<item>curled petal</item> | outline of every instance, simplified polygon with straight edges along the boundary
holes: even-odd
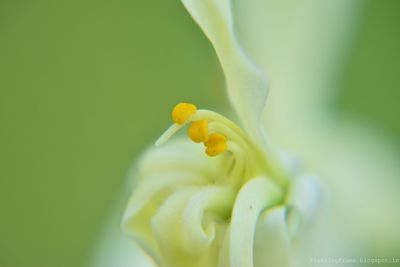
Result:
[[[152,218],[151,223],[152,228],[163,259],[166,266],[183,267],[191,266],[192,267],[216,266],[218,258],[219,249],[222,242],[222,236],[225,225],[217,225],[216,223],[214,242],[212,242],[207,250],[196,253],[187,253],[187,249],[185,246],[190,244],[184,243],[181,238],[182,234],[182,230],[187,223],[184,216],[187,205],[190,201],[191,198],[199,192],[199,188],[193,187],[187,187],[171,195],[167,200],[163,202],[156,215]],[[197,222],[191,222],[195,224]]]
[[[279,187],[271,180],[264,177],[261,177],[252,179],[243,186],[238,195],[233,210],[230,234],[230,266],[234,267],[253,266],[253,254],[254,236],[258,218],[260,214],[263,210],[271,207],[281,202],[283,197],[283,193]]]
[[[157,241],[158,246],[163,257],[168,266],[183,266],[188,265],[189,260],[182,252],[179,236],[183,221],[182,218],[182,213],[187,203],[193,194],[195,194],[198,188],[190,187],[192,188],[186,188],[175,193],[167,198],[158,209],[158,210],[151,220],[151,227]],[[181,264],[176,261],[180,258]]]
[[[157,260],[160,258],[160,254],[159,247],[152,228],[149,222],[156,216],[160,206],[172,195],[183,188],[204,186],[210,182],[215,177],[216,165],[217,161],[209,162],[208,158],[204,156],[201,150],[197,151],[194,145],[186,142],[172,142],[162,147],[150,149],[143,157],[140,162],[138,168],[134,170],[134,177],[135,189],[130,199],[122,220],[122,227],[124,232],[134,237],[144,250]]]
[[[123,223],[123,227],[129,232],[131,224],[135,224],[134,223],[136,216],[142,209],[146,208],[146,204],[157,199],[162,199],[171,192],[176,185],[182,186],[183,185],[198,184],[196,185],[204,184],[204,180],[202,176],[197,174],[189,173],[170,172],[172,173],[168,173],[160,174],[155,177],[151,177],[140,185],[131,197],[129,201],[128,206],[124,215]]]
[[[265,104],[268,88],[267,81],[262,72],[247,56],[238,42],[233,30],[233,19],[231,7],[231,1],[227,0],[182,0],[184,5],[194,19],[202,29],[214,47],[225,75],[228,95],[232,104],[244,126],[253,137],[259,138],[261,135],[259,124],[260,117]]]
[[[287,214],[287,223],[292,237],[294,237],[301,226],[310,222],[313,218],[317,210],[320,203],[321,195],[321,184],[315,176],[309,174],[305,174],[296,178],[293,182],[291,186],[288,202],[289,207]]]
[[[214,240],[216,232],[215,228],[215,224],[224,224],[225,220],[230,217],[230,213],[235,197],[235,193],[230,187],[212,186],[208,186],[203,188],[191,198],[185,209],[183,216],[183,228],[182,239],[184,247],[189,253],[196,254],[205,250],[211,243]]]

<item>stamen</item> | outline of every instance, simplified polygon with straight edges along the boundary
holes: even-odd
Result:
[[[208,156],[216,156],[226,151],[228,147],[227,144],[227,139],[224,135],[216,133],[215,134],[211,134],[208,139],[204,144],[206,146],[206,150],[205,151]]]
[[[174,108],[172,112],[172,120],[177,124],[182,125],[186,122],[189,117],[190,116],[197,112],[197,108],[194,104],[186,103],[178,103]]]
[[[246,177],[250,176],[245,173],[250,171],[249,168],[248,163],[248,159],[242,150],[238,145],[231,141],[228,141],[228,146],[230,151],[232,152],[234,160],[234,165],[231,171],[230,172],[230,177],[228,182],[234,187],[238,186],[245,178]]]
[[[192,122],[188,129],[188,135],[191,139],[193,142],[197,143],[204,142],[208,141],[209,136],[208,135],[208,121],[204,119],[198,121]]]
[[[203,143],[206,148],[205,153],[211,157],[217,156],[227,151],[231,152],[233,160],[233,167],[229,171],[231,179],[230,184],[235,187],[239,183],[244,181],[249,177],[253,177],[266,172],[280,184],[286,186],[288,179],[285,171],[276,161],[272,153],[267,155],[244,131],[233,122],[225,117],[213,111],[201,109],[199,111],[194,104],[186,103],[179,103],[174,108],[172,112],[172,117],[174,124],[163,133],[156,143],[156,145],[161,145],[171,138],[174,134],[187,124],[190,123],[187,134],[193,142],[199,143]]]
[[[159,137],[155,143],[155,146],[159,146],[165,143],[177,132],[182,128],[182,126],[175,123],[174,123]]]

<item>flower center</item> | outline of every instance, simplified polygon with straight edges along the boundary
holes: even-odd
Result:
[[[276,161],[267,157],[266,153],[239,127],[235,123],[223,116],[213,111],[202,109],[198,109],[194,104],[186,103],[179,103],[172,109],[172,119],[175,123],[165,131],[156,142],[156,147],[168,141],[177,131],[186,125],[189,125],[187,131],[188,136],[194,143],[202,143],[205,148],[205,154],[211,157],[223,155],[226,160],[231,177],[236,176],[243,181],[242,178],[249,179],[258,175],[263,175],[268,174],[281,182],[285,180],[284,175],[281,168],[277,167]]]

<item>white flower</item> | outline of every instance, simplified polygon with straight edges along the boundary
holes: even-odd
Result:
[[[123,228],[152,256],[139,255],[137,249],[125,244],[114,247],[115,253],[104,266],[155,266],[283,266],[287,265],[306,266],[321,266],[309,259],[352,258],[377,256],[396,257],[399,248],[400,200],[398,179],[400,172],[398,153],[363,126],[352,120],[335,118],[328,113],[326,107],[332,94],[333,73],[337,74],[343,48],[351,33],[350,19],[359,8],[359,1],[336,0],[332,1],[306,0],[298,2],[272,1],[235,1],[235,23],[233,23],[230,1],[225,0],[190,0],[183,3],[215,47],[226,77],[229,98],[243,126],[243,130],[225,118],[211,111],[195,109],[183,122],[191,129],[190,137],[197,141],[204,141],[212,133],[223,134],[219,143],[215,141],[216,157],[207,157],[201,144],[195,144],[187,137],[177,137],[158,147],[150,149],[141,159],[134,175],[136,186],[124,218]],[[267,122],[268,134],[273,140],[299,154],[303,163],[320,174],[329,191],[323,198],[323,213],[319,214],[317,224],[311,220],[320,201],[318,184],[313,177],[302,172],[293,156],[277,150],[265,137],[260,122]],[[263,114],[267,85],[263,72],[269,73],[273,85],[266,110]],[[158,141],[162,143],[183,126],[174,124]],[[263,71],[250,61],[240,44],[244,46]],[[313,223],[311,228],[306,229],[307,222]],[[240,45],[235,34],[239,35]]]
[[[160,148],[151,149],[142,159],[136,175],[137,183],[123,220],[123,229],[134,237],[160,266],[188,267],[201,266],[229,266],[233,267],[254,266],[292,266],[292,242],[299,228],[312,217],[318,202],[319,188],[314,177],[300,172],[293,157],[276,151],[264,136],[260,121],[266,99],[268,85],[262,71],[252,63],[235,37],[230,0],[183,0],[184,5],[212,43],[225,73],[228,95],[243,125],[243,130],[230,120],[215,112],[201,109],[190,103],[179,103],[172,111],[173,124],[156,143]],[[185,140],[164,145],[176,132],[188,124],[188,136],[194,143],[204,143],[205,151],[199,150],[199,146]]]

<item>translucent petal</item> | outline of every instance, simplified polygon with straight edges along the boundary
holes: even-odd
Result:
[[[291,236],[294,237],[297,233],[301,226],[305,225],[313,220],[317,211],[320,207],[321,199],[321,185],[318,179],[314,175],[308,174],[302,174],[294,179],[291,186],[288,198],[288,206],[286,222],[288,226]]]
[[[316,150],[314,155],[310,155],[317,164],[315,168],[324,178],[330,190],[328,206],[330,210],[326,228],[332,236],[332,242],[336,243],[345,251],[362,251],[367,255],[375,254],[389,256],[400,250],[400,233],[398,229],[400,222],[400,194],[398,193],[400,172],[400,154],[394,143],[383,141],[382,136],[371,134],[367,128],[357,126],[357,122],[349,121],[347,125],[342,125],[329,134],[321,132],[318,138],[313,140],[320,148],[330,152],[327,157],[319,158]],[[342,233],[343,238],[337,234]]]
[[[265,104],[268,88],[267,81],[260,69],[253,64],[243,50],[236,38],[233,27],[233,19],[231,7],[231,1],[227,0],[182,0],[183,3],[189,12],[202,29],[213,45],[220,62],[225,75],[228,95],[232,104],[243,124],[249,133],[257,138],[261,136],[259,125],[260,116]]]
[[[313,165],[309,165],[321,177],[323,198],[320,203],[322,207],[317,221],[307,233],[310,237],[301,241],[299,248],[298,258],[307,264],[303,266],[309,266],[309,257],[340,255],[352,257],[356,255],[378,255],[389,257],[400,250],[400,233],[398,229],[400,222],[400,194],[398,194],[400,171],[400,155],[395,144],[383,140],[382,136],[371,133],[370,129],[360,126],[354,119],[327,129],[315,127],[310,129],[303,129],[304,134],[299,134],[304,142],[298,143],[298,150],[303,151],[303,159]]]
[[[325,114],[320,111],[332,107],[332,96],[337,97],[332,91],[337,84],[338,76],[343,74],[342,67],[352,43],[364,1],[333,0],[329,1],[314,0],[292,1],[276,1],[253,0],[249,1],[235,1],[236,19],[235,20],[238,38],[243,46],[261,68],[267,71],[270,78],[271,87],[268,106],[265,115],[267,119],[269,136],[280,142],[285,141],[285,147],[291,149],[290,145],[293,140],[293,129],[303,128],[305,122]]]

